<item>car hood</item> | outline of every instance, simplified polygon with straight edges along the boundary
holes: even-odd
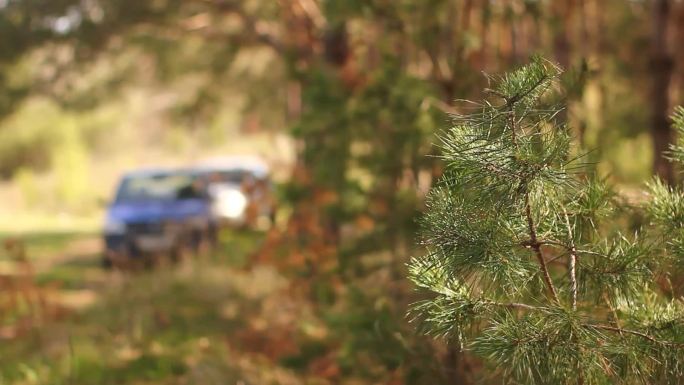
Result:
[[[209,184],[209,188],[208,190],[211,197],[215,198],[221,194],[221,192],[229,190],[242,192],[241,185],[237,183],[223,182],[214,182]]]
[[[109,207],[108,218],[128,223],[135,222],[144,222],[166,220],[182,220],[188,218],[206,215],[208,212],[208,204],[204,200],[198,199],[185,199],[187,200],[169,201],[150,201],[128,202],[118,202]]]

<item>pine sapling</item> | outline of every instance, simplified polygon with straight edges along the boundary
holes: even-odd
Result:
[[[493,85],[486,100],[473,104],[472,113],[454,116],[454,126],[440,137],[441,156],[446,166],[443,177],[428,196],[421,240],[427,250],[424,256],[413,259],[409,265],[410,278],[428,297],[414,305],[411,314],[425,332],[459,342],[461,347],[484,358],[504,378],[517,383],[546,384],[679,383],[684,375],[684,305],[681,299],[661,291],[664,274],[684,263],[684,193],[655,182],[650,185],[652,198],[646,206],[654,227],[636,233],[623,231],[618,215],[623,204],[604,181],[594,175],[573,143],[568,127],[557,117],[562,108],[553,101],[558,99],[560,68],[541,58],[533,58],[530,64],[508,74],[490,78]],[[673,148],[672,157],[684,160],[684,146]],[[678,123],[684,131],[684,112],[680,112]]]

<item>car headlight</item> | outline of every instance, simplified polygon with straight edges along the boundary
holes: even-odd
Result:
[[[220,191],[217,196],[215,207],[216,213],[222,216],[230,218],[238,218],[243,215],[248,203],[247,197],[240,191],[235,189],[228,189]]]
[[[103,232],[107,235],[120,235],[126,233],[126,224],[122,221],[110,218],[107,218],[104,225]]]

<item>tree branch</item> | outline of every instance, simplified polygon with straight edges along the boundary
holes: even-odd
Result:
[[[565,220],[566,227],[568,232],[568,240],[570,243],[570,249],[569,270],[571,287],[572,307],[573,311],[577,309],[577,282],[576,275],[577,253],[576,247],[574,242],[572,229],[567,212],[563,207],[563,212]]]
[[[516,94],[510,97],[506,98],[507,105],[512,108],[513,104],[531,94],[534,90],[542,85],[546,81],[550,78],[546,76],[542,76],[538,81],[527,90],[518,94]]]
[[[542,275],[548,290],[556,303],[560,304],[557,292],[551,278],[545,261],[541,251],[541,246],[537,238],[536,228],[532,217],[530,200],[529,199],[529,192],[525,191],[525,213],[527,221],[530,238],[531,246],[535,253],[541,269]]]
[[[650,335],[645,333],[629,329],[624,329],[619,327],[615,327],[607,325],[593,324],[582,324],[583,327],[598,329],[615,332],[622,334],[629,334],[641,337],[650,341],[654,343],[663,345],[680,347],[684,347],[684,343],[679,343],[667,341],[661,341]]]
[[[327,21],[320,8],[318,4],[313,0],[297,0],[298,4],[304,11],[317,28],[322,29],[327,25]]]
[[[543,310],[544,308],[534,306],[525,304],[523,303],[506,303],[490,302],[490,304],[496,306],[500,307],[513,308],[517,308],[527,310]]]
[[[201,2],[223,13],[232,13],[239,17],[244,24],[247,31],[255,37],[257,41],[269,46],[279,53],[283,54],[286,50],[286,48],[280,40],[266,30],[263,22],[261,22],[245,12],[242,5],[230,0],[198,0]]]
[[[603,299],[604,299],[612,314],[614,318],[614,321],[618,328],[622,329],[622,326],[616,310],[611,303],[606,293],[604,291],[603,295]],[[623,334],[621,331],[620,333],[621,337]]]
[[[556,289],[551,278],[545,261],[541,251],[541,245],[538,240],[537,235],[536,228],[531,211],[531,206],[528,189],[522,185],[525,181],[523,179],[520,186],[525,188],[524,196],[525,202],[525,216],[527,221],[530,240],[529,242],[530,246],[535,252],[542,273],[543,279],[553,299],[556,303],[560,304]],[[511,139],[516,149],[519,147],[517,140],[515,113],[513,106],[514,102],[512,99],[506,101],[510,116]]]

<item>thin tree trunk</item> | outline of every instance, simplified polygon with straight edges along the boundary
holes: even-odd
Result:
[[[474,63],[476,68],[481,71],[488,71],[491,62],[488,60],[489,50],[489,36],[491,15],[490,14],[490,3],[487,1],[483,1],[480,8],[479,18],[480,24],[480,36],[481,46],[478,55],[478,60]]]
[[[588,60],[591,44],[591,39],[592,37],[589,31],[588,22],[589,24],[589,17],[587,7],[586,0],[578,0],[578,11],[580,23],[580,34],[579,51],[582,56],[582,60],[584,61]]]
[[[673,139],[673,134],[668,117],[669,103],[669,91],[674,61],[668,50],[667,44],[668,22],[671,5],[670,0],[655,0],[653,9],[652,28],[652,53],[650,65],[653,78],[651,99],[652,103],[652,126],[651,130],[653,143],[654,155],[653,169],[654,173],[670,184],[674,183],[674,176],[672,164],[664,157],[664,153],[668,148]]]
[[[516,5],[513,1],[508,7],[509,17],[508,21],[510,32],[510,50],[509,63],[513,66],[517,65],[520,61],[519,54],[518,40],[519,40],[518,34],[517,15]]]
[[[570,38],[572,26],[572,21],[574,13],[574,0],[554,0],[552,8],[553,14],[552,20],[555,25],[552,29],[553,33],[553,47],[555,59],[563,69],[568,70],[571,64],[570,55],[571,57],[571,49]],[[559,120],[563,122],[567,121],[568,117],[567,109],[563,109],[558,115]]]
[[[684,49],[675,50],[675,56],[674,58],[675,62],[673,75],[674,91],[671,96],[673,99],[673,105],[680,105],[684,104]],[[676,27],[674,38],[675,42],[684,42],[684,2],[681,1],[675,4],[676,11],[674,12],[675,18],[674,24]]]
[[[570,30],[572,26],[572,20],[574,12],[574,0],[555,0],[553,3],[553,14],[552,21],[556,24],[553,28],[553,48],[556,61],[564,68],[567,69],[570,64],[570,52],[571,48],[570,43]]]
[[[444,367],[444,375],[446,378],[446,383],[450,385],[467,385],[472,383],[469,378],[468,373],[472,373],[472,369],[464,358],[464,354],[459,347],[459,341],[456,340],[449,344],[445,358]]]

